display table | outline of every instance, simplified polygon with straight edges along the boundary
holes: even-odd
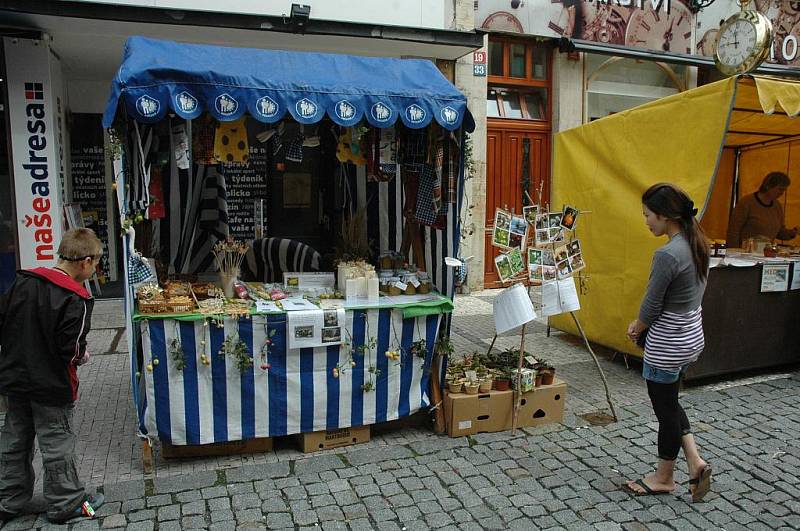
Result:
[[[705,335],[705,349],[696,362],[689,366],[685,379],[692,380],[732,373],[742,373],[749,370],[762,369],[800,362],[800,345],[796,334],[800,327],[800,290],[764,293],[760,292],[762,269],[761,264],[748,267],[715,267],[710,270],[707,287],[703,301],[703,323]]]
[[[352,345],[333,345],[317,348],[287,349],[287,313],[225,319],[217,322],[198,315],[164,316],[137,316],[143,349],[141,365],[135,377],[143,379],[141,432],[175,445],[198,445],[375,424],[407,416],[430,404],[428,390],[434,347],[442,314],[452,310],[452,301],[439,295],[438,301],[364,309],[347,309],[344,337],[351,338]],[[255,363],[242,372],[231,357],[218,354],[226,338],[238,335]],[[426,340],[425,359],[407,353],[412,341]],[[173,358],[175,339],[185,352],[186,366],[179,371]],[[370,338],[376,339],[376,346],[366,353],[350,356],[350,348],[370,343]],[[271,341],[267,358],[269,369],[261,369],[261,352],[268,337]],[[405,351],[399,361],[390,360],[384,353],[401,348]],[[210,361],[208,366],[200,362],[203,352]],[[371,381],[374,389],[361,388]],[[338,377],[333,374],[340,367]]]

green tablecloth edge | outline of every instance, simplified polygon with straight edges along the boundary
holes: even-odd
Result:
[[[356,306],[345,308],[347,310],[383,309],[387,308],[402,309],[404,319],[448,313],[452,312],[454,308],[453,301],[443,296],[436,300],[396,305]],[[215,317],[219,318],[228,317],[223,315],[203,315],[198,313],[180,314],[140,314],[137,310],[132,317],[134,322],[146,320],[157,319],[165,320],[169,319],[181,321],[193,321],[202,320]],[[278,312],[264,313],[256,312],[254,307],[249,315],[278,315],[288,313],[286,312]]]

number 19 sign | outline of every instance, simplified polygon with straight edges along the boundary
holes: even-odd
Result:
[[[485,51],[473,51],[473,75],[477,77],[485,77],[487,74],[487,56]]]

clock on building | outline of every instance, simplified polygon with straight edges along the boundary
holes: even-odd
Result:
[[[720,27],[716,42],[715,63],[718,69],[725,75],[733,75],[746,73],[758,67],[769,55],[772,38],[772,24],[766,17],[757,11],[746,9],[748,2],[742,2],[742,11],[726,19]]]
[[[653,9],[638,9],[633,12],[627,25],[625,44],[632,47],[637,47],[673,53],[692,53],[691,39],[694,16],[686,5],[678,1],[672,1],[669,13]]]

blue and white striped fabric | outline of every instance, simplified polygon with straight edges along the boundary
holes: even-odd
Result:
[[[145,384],[143,422],[145,433],[176,445],[204,444],[375,424],[404,417],[430,405],[428,393],[431,361],[441,315],[404,319],[402,310],[383,309],[347,311],[347,327],[354,345],[363,345],[371,336],[377,340],[377,347],[365,356],[355,355],[356,367],[347,367],[338,378],[333,378],[333,368],[350,360],[346,350],[337,346],[292,350],[286,348],[286,315],[257,316],[251,319],[226,319],[223,328],[203,321],[149,320],[141,323],[145,365],[151,362],[150,355],[160,360],[152,372],[141,371]],[[232,359],[217,355],[226,337],[238,334],[253,355],[255,364],[242,374]],[[401,346],[405,349],[420,338],[427,341],[426,359],[404,354],[401,363],[389,360],[384,352]],[[179,340],[187,357],[187,366],[181,371],[177,370],[167,347],[174,338]],[[267,336],[267,329],[276,329],[269,356],[270,370],[260,370],[260,350]],[[380,372],[374,379],[374,390],[365,391],[360,387],[369,380],[369,365],[374,365]],[[212,362],[209,367],[199,362],[203,347]]]

